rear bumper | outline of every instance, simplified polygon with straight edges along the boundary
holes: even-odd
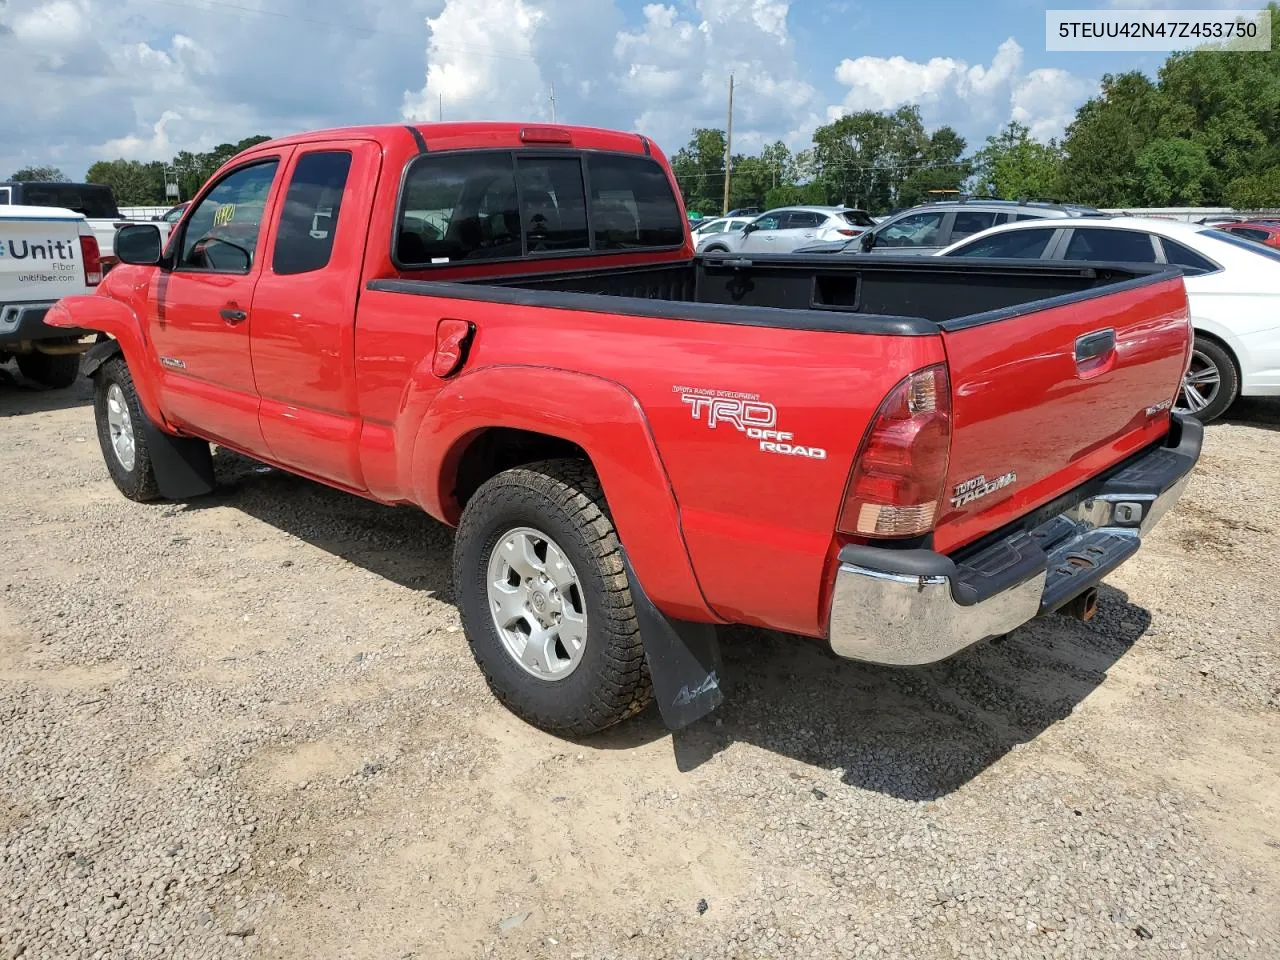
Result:
[[[897,550],[867,546],[849,546],[842,549],[830,610],[830,641],[833,651],[846,658],[887,665],[918,665],[942,660],[981,640],[1004,634],[1040,615],[1052,612],[1096,585],[1138,550],[1142,539],[1181,496],[1200,453],[1204,430],[1196,420],[1175,416],[1164,445],[1150,449],[1113,472],[1083,486],[1046,518],[1040,510],[1018,529],[950,558],[927,550]]]
[[[80,337],[87,335],[89,331],[51,327],[45,321],[46,314],[53,305],[53,301],[43,302],[7,303],[0,302],[0,344],[58,338]]]

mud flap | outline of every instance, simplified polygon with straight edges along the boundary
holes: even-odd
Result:
[[[144,434],[160,495],[171,500],[183,500],[211,493],[215,488],[215,482],[211,450],[208,442],[194,438],[173,436],[159,429],[144,412],[142,419]]]
[[[716,629],[713,625],[668,619],[652,602],[642,588],[629,561],[623,556],[646,656],[660,713],[665,724],[670,730],[679,730],[706,716],[724,701],[721,686],[723,668]]]

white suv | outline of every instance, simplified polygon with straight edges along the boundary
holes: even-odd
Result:
[[[840,207],[810,206],[796,206],[771,210],[757,217],[740,229],[717,235],[709,242],[699,247],[699,253],[788,253],[805,244],[848,240],[875,226],[875,222],[865,211]]]

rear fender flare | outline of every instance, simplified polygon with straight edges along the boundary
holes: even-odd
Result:
[[[576,372],[538,367],[512,365],[487,367],[450,382],[435,395],[413,434],[405,476],[415,501],[428,512],[454,525],[460,512],[454,493],[457,467],[468,445],[489,427],[504,427],[539,433],[574,443],[586,451],[599,477],[616,529],[638,578],[656,606],[669,616],[704,622],[719,621],[701,593],[683,537],[678,504],[644,412],[637,398],[617,382]]]
[[[99,342],[89,352],[91,368],[86,368],[86,373],[92,373],[116,352],[122,353],[129,367],[139,399],[149,418],[156,424],[164,424],[158,392],[158,370],[151,358],[139,319],[133,310],[125,304],[108,296],[89,296],[65,297],[48,310],[45,321],[49,326],[96,331],[107,334],[114,342],[114,347]]]

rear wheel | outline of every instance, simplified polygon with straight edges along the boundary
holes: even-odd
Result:
[[[109,360],[100,367],[95,378],[95,417],[99,441],[108,470],[115,485],[129,499],[142,502],[158,499],[160,495],[143,427],[145,414],[142,409],[127,364],[118,356]]]
[[[596,476],[586,462],[554,459],[506,471],[487,481],[466,504],[455,541],[454,570],[458,606],[473,654],[497,698],[523,720],[555,734],[579,736],[598,732],[641,711],[651,699],[652,689],[619,543]]]
[[[79,353],[54,355],[37,352],[18,354],[17,363],[20,372],[27,378],[46,387],[61,389],[73,386],[79,374],[81,357]]]
[[[1175,411],[1193,416],[1204,424],[1221,417],[1237,398],[1239,391],[1239,378],[1234,361],[1226,349],[1214,340],[1198,335],[1194,342],[1191,361],[1174,406]]]

